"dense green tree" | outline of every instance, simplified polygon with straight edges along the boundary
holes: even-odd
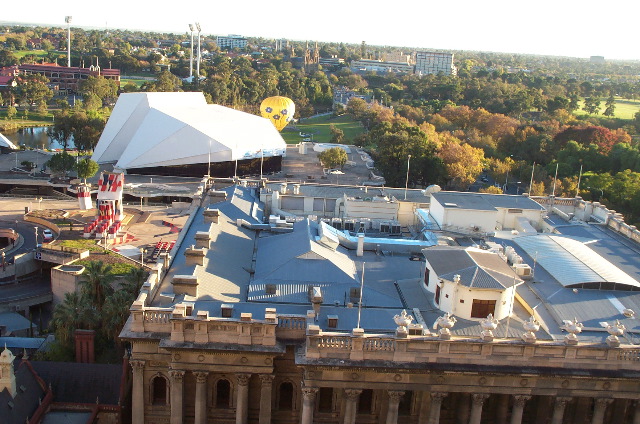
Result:
[[[608,117],[616,115],[615,114],[615,99],[613,95],[610,95],[605,104],[605,110],[603,113],[604,116],[608,116]]]
[[[335,125],[331,124],[330,127],[331,137],[331,141],[332,143],[341,144],[344,140],[344,132],[341,128],[336,128]]]
[[[586,97],[584,100],[583,108],[582,109],[586,112],[590,114],[595,114],[599,113],[600,108],[601,100],[600,98],[596,96],[591,96],[593,97]]]
[[[94,176],[98,172],[99,168],[98,164],[94,161],[88,157],[82,159],[78,161],[75,167],[78,177],[84,179],[84,183],[86,183],[86,179]]]
[[[46,163],[47,167],[54,173],[60,173],[66,175],[68,171],[72,170],[75,165],[75,157],[71,156],[65,150],[52,156]]]
[[[334,147],[325,150],[319,153],[318,157],[324,168],[342,168],[346,163],[348,157],[344,149],[338,147]]]
[[[47,85],[50,81],[45,77],[38,74],[32,74],[28,75],[23,75],[17,78],[17,84],[14,89],[15,93],[21,104],[23,104],[30,108],[34,107],[41,101],[47,101],[53,97],[53,92]]]
[[[117,97],[118,86],[115,80],[105,78],[101,76],[96,77],[90,76],[88,79],[81,81],[78,87],[78,91],[86,96],[86,95],[93,94],[101,101]]]
[[[12,120],[17,114],[17,110],[14,106],[10,105],[12,106],[8,106],[6,113],[6,117],[10,120]]]
[[[182,82],[180,78],[174,75],[170,72],[165,70],[158,75],[156,81],[148,83],[143,86],[144,91],[155,92],[175,92],[182,91]]]
[[[55,332],[56,340],[64,344],[72,342],[75,329],[90,329],[94,328],[97,318],[95,310],[85,303],[79,294],[75,292],[65,293],[64,301],[55,307],[49,327]]]

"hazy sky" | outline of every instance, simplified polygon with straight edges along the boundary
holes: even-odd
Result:
[[[71,2],[55,2],[48,0],[33,0],[2,9],[0,20],[64,25],[64,15],[73,15],[72,25],[180,32],[187,32],[189,22],[200,22],[204,34],[240,34],[245,36],[359,43],[364,40],[369,45],[387,45],[434,49],[473,50],[585,57],[600,55],[606,58],[640,60],[638,17],[640,13],[640,2],[633,0],[594,1],[590,0],[541,0],[528,2],[513,0],[470,1],[424,0],[389,1],[335,0],[290,2],[249,0],[206,2],[127,1],[115,0],[91,4],[87,2],[63,8]]]

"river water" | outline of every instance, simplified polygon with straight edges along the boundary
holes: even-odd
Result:
[[[3,133],[10,141],[19,146],[23,145],[27,147],[42,149],[62,149],[62,146],[56,140],[51,140],[47,134],[48,127],[32,127],[28,128],[22,128],[13,133]],[[70,140],[68,148],[74,148],[73,140]]]

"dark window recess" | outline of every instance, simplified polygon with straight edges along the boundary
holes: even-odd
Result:
[[[398,414],[401,416],[407,416],[411,414],[411,406],[413,398],[413,392],[411,391],[406,391],[404,395],[400,400],[398,410]]]
[[[486,318],[490,314],[495,314],[495,308],[496,300],[483,300],[473,299],[471,314],[471,317],[476,318]]]
[[[373,390],[369,389],[364,389],[359,397],[357,412],[361,414],[371,414],[373,405]]]
[[[153,405],[167,405],[167,381],[164,377],[160,376],[156,376],[153,380],[152,386],[153,390],[153,402],[152,400]]]
[[[230,382],[225,379],[220,379],[216,384],[216,397],[215,408],[230,408],[230,393],[231,389]]]
[[[438,306],[440,302],[440,293],[441,289],[439,285],[436,286],[435,298],[435,302]]]
[[[293,384],[289,382],[285,382],[280,385],[279,392],[279,396],[278,409],[283,410],[292,410],[293,404]]]
[[[429,280],[430,272],[429,268],[426,268],[425,266],[424,283],[427,288],[429,285]]]
[[[318,395],[318,412],[332,412],[333,400],[333,389],[324,387],[320,389]]]
[[[464,299],[460,299],[460,303],[465,303]]]

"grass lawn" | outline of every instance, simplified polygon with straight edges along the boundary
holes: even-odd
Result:
[[[49,53],[48,52],[44,50],[16,50],[18,51],[13,51],[13,53],[16,57],[20,59],[28,55],[33,55],[39,57],[45,56]]]
[[[640,100],[634,100],[628,99],[616,98],[615,107],[615,113],[614,117],[622,119],[634,119],[635,113],[640,111]],[[579,102],[579,109],[575,111],[574,115],[578,116],[587,115],[587,114],[582,108],[584,103],[582,98]],[[601,117],[605,109],[605,105],[606,99],[603,99],[601,103],[600,112]]]
[[[132,83],[136,85],[136,87],[140,88],[141,87],[143,83],[148,82],[148,81],[143,79],[129,78],[121,78],[120,85],[121,88],[125,86],[128,83]]]
[[[343,130],[345,135],[344,142],[346,144],[352,143],[354,137],[365,131],[360,123],[345,115],[338,117],[334,117],[330,115],[304,119],[293,127],[290,123],[281,133],[283,137],[288,144],[296,144],[304,140],[299,134],[300,132],[307,133],[313,133],[313,142],[326,143],[331,142],[330,124],[334,124],[336,128]]]

